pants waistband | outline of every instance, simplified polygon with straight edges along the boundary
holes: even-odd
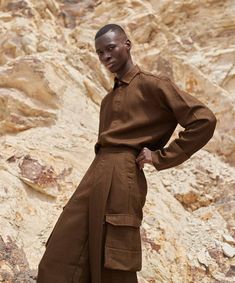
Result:
[[[138,155],[139,151],[140,150],[127,146],[114,146],[110,147],[100,147],[99,152],[104,153],[116,153],[114,152],[118,153],[129,152],[135,154],[133,155]]]

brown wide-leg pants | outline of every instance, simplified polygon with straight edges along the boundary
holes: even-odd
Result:
[[[138,152],[127,147],[110,147],[106,148],[101,148],[74,193],[65,206],[58,220],[47,241],[45,252],[39,264],[37,283],[137,283],[137,278],[136,271],[141,270],[141,250],[140,227],[142,219],[142,209],[144,205],[147,191],[147,185],[143,170],[139,169],[135,161],[136,156]]]

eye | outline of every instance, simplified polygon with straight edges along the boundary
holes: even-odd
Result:
[[[111,51],[116,47],[113,45],[109,46],[108,46],[107,50],[108,48],[108,51]]]
[[[98,56],[101,56],[103,53],[103,51],[98,51],[96,52]]]

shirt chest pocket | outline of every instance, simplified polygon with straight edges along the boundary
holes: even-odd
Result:
[[[141,219],[134,215],[110,214],[105,217],[106,230],[105,245],[105,259],[104,265],[106,268],[119,270],[132,271],[137,271],[141,270],[142,260],[141,242],[140,231]]]

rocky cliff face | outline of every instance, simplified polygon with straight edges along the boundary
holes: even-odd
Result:
[[[169,76],[180,86],[206,103],[216,113],[218,124],[214,137],[207,146],[182,165],[159,173],[152,167],[146,166],[145,170],[148,180],[149,189],[142,229],[143,247],[143,269],[139,274],[140,282],[164,283],[215,282],[235,282],[235,276],[235,202],[234,198],[235,180],[235,91],[235,0],[187,0],[173,1],[133,0],[103,1],[9,0],[0,0],[0,7],[0,189],[0,282],[35,282],[37,265],[44,251],[44,245],[64,205],[71,195],[94,157],[93,147],[97,137],[98,118],[100,101],[110,87],[113,79],[99,63],[94,50],[93,39],[96,32],[102,25],[112,22],[120,24],[125,28],[133,43],[134,60],[144,69]]]

